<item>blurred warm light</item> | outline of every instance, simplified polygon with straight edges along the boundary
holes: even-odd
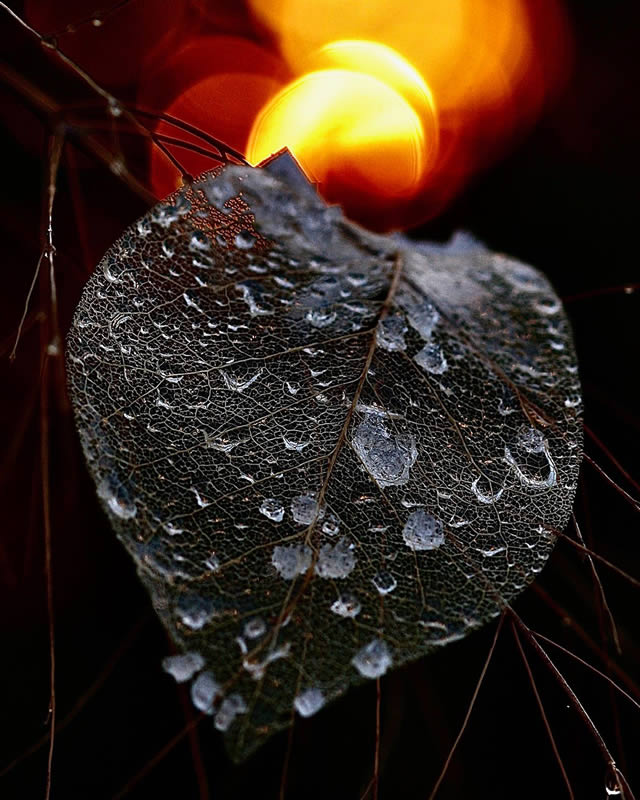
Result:
[[[376,78],[390,86],[403,96],[420,117],[427,130],[431,129],[431,136],[437,135],[437,126],[434,119],[435,107],[432,92],[419,72],[404,58],[391,48],[377,42],[362,40],[338,40],[328,44],[311,54],[308,60],[308,69],[343,69],[366,74]],[[436,141],[430,138],[428,144],[436,150]]]
[[[255,165],[286,145],[291,150],[310,177],[319,183],[324,195],[349,207],[364,202],[382,204],[385,200],[411,196],[421,185],[425,174],[437,151],[437,123],[431,94],[424,81],[408,62],[389,48],[371,42],[343,41],[330,44],[315,55],[314,63],[330,67],[309,72],[283,89],[262,109],[253,126],[247,146],[247,158]]]
[[[239,152],[244,152],[251,127],[260,109],[285,85],[290,74],[278,55],[243,37],[231,35],[189,37],[182,47],[172,52],[171,57],[150,60],[138,90],[137,102],[140,107],[164,113],[190,124],[220,140]],[[155,147],[150,150],[150,178],[155,195],[162,198],[181,184],[180,172]],[[216,165],[210,158],[185,148],[175,148],[174,152],[187,172],[196,175]],[[155,131],[201,146],[203,142],[196,137],[160,121]]]
[[[530,128],[569,73],[572,42],[557,0],[349,0],[248,0],[253,22],[243,15],[230,33],[184,37],[184,44],[169,53],[161,47],[144,71],[138,104],[178,117],[245,153],[254,164],[285,146],[289,147],[329,201],[341,203],[349,216],[380,231],[420,223],[439,213],[473,175],[508,152],[516,137]],[[156,151],[151,153],[152,184],[157,195],[164,195],[180,181],[177,170]],[[213,165],[203,155],[174,147],[174,152],[190,173],[195,174]],[[197,143],[195,138],[160,125],[156,130]],[[266,30],[272,45],[263,44]]]
[[[410,3],[376,0],[249,0],[256,18],[274,33],[281,55],[296,78],[259,112],[246,149],[252,161],[288,144],[306,169],[320,181],[323,194],[346,205],[351,215],[382,228],[420,222],[440,210],[470,175],[503,152],[511,137],[532,123],[550,94],[566,75],[571,45],[566,25],[555,0],[414,0]],[[361,178],[367,189],[355,203],[352,182]],[[392,209],[385,208],[383,198],[414,198]],[[422,129],[415,127],[406,105],[417,115]],[[357,82],[372,88],[358,97]],[[357,75],[378,81],[376,89]],[[384,211],[383,217],[370,214],[373,207]],[[421,137],[423,149],[421,157],[416,150]],[[339,81],[334,71],[342,71],[342,86]]]
[[[435,94],[439,108],[445,109],[470,99],[474,104],[494,101],[504,90],[504,85],[517,77],[531,55],[531,40],[527,9],[523,0],[414,0],[406,3],[389,0],[353,0],[347,3],[342,0],[250,0],[253,11],[276,34],[282,55],[296,74],[305,69],[309,53],[332,41],[349,38],[370,40],[386,44],[407,58],[425,78]]]

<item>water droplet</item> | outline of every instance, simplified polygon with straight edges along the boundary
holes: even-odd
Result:
[[[240,283],[236,284],[236,289],[242,292],[244,302],[247,304],[251,316],[256,316],[269,315],[274,313],[273,308],[264,301],[262,289],[259,284],[252,281],[245,281]]]
[[[288,438],[284,434],[282,437],[286,449],[295,451],[300,452],[310,444],[310,441],[302,442],[297,442],[293,440]]]
[[[124,268],[111,259],[105,259],[102,266],[104,277],[111,283],[122,283],[121,275]]]
[[[363,677],[370,678],[377,678],[385,674],[392,663],[392,660],[387,643],[380,639],[374,639],[359,650],[352,660],[351,663]]]
[[[247,709],[246,703],[240,694],[234,693],[223,700],[215,716],[214,723],[216,729],[222,732],[226,732],[237,716],[240,714],[246,713]]]
[[[504,459],[507,463],[515,472],[523,486],[531,488],[551,488],[556,484],[557,478],[557,472],[555,464],[548,448],[548,444],[543,437],[541,441],[535,436],[527,435],[524,440],[520,439],[518,443],[527,453],[536,454],[542,451],[546,460],[548,468],[548,474],[546,478],[532,478],[525,473],[512,454],[509,447],[505,445],[504,452]],[[528,431],[534,431],[535,435],[541,433],[532,428]]]
[[[194,308],[197,312],[203,313],[202,309],[194,299],[185,291],[182,296],[187,307]]]
[[[162,669],[169,674],[179,683],[189,680],[205,666],[205,659],[197,652],[188,652],[167,657],[162,660]]]
[[[313,327],[320,328],[327,327],[335,321],[337,317],[336,311],[329,311],[325,309],[310,309],[306,315],[306,319]]]
[[[403,529],[403,538],[408,547],[415,551],[431,550],[440,547],[444,540],[444,531],[442,522],[428,513],[423,509],[417,509],[409,515]]]
[[[572,395],[565,398],[564,403],[565,408],[574,408],[580,406],[582,401],[580,395]]]
[[[397,580],[387,571],[379,571],[372,579],[372,581],[377,590],[380,595],[386,595],[393,591],[397,586]]]
[[[163,252],[166,257],[171,258],[175,255],[175,250],[174,243],[170,240],[167,239],[162,241],[161,247]]]
[[[151,214],[151,219],[157,224],[164,228],[169,228],[172,224],[178,220],[179,216],[178,210],[175,205],[170,204],[164,205],[159,204],[152,209]]]
[[[264,676],[266,667],[272,662],[289,656],[291,648],[290,642],[287,642],[277,648],[269,651],[262,661],[257,662],[247,659],[243,660],[243,668],[248,672],[254,680],[261,680]]]
[[[519,430],[517,444],[528,453],[539,453],[543,452],[545,445],[545,439],[542,432],[530,426],[522,426]]]
[[[506,551],[506,546],[497,546],[490,548],[483,549],[479,548],[476,548],[477,552],[481,553],[485,557],[492,557],[502,552]]]
[[[263,368],[260,368],[254,375],[235,376],[224,370],[220,370],[220,373],[227,388],[233,391],[242,392],[258,380],[263,372]]]
[[[185,594],[180,597],[176,605],[176,611],[182,623],[192,630],[200,630],[211,620],[214,614],[213,604],[211,599],[197,594]]]
[[[622,797],[622,792],[620,786],[616,768],[609,766],[605,779],[605,789],[607,798],[612,797]]]
[[[146,236],[150,234],[152,229],[150,221],[147,217],[144,217],[137,222],[136,227],[137,231],[140,236]]]
[[[561,310],[561,304],[558,298],[550,296],[548,297],[544,297],[537,300],[533,304],[536,311],[543,315],[553,315],[557,313]]]
[[[365,285],[367,281],[367,275],[363,273],[357,272],[349,272],[345,277],[348,283],[355,287],[360,287]]]
[[[295,522],[302,525],[311,525],[317,518],[322,519],[324,515],[324,510],[319,508],[316,500],[314,496],[310,494],[296,496],[292,501],[291,506],[291,511]]]
[[[306,572],[311,564],[312,552],[308,546],[303,544],[293,544],[295,545],[276,546],[273,551],[272,558],[272,563],[282,578],[290,580],[297,576]]]
[[[256,237],[249,231],[245,229],[238,232],[234,239],[236,247],[244,250],[251,249],[254,245],[256,241]]]
[[[285,511],[283,504],[280,500],[273,498],[265,498],[262,503],[259,510],[261,513],[269,519],[275,522],[280,522],[283,520]]]
[[[218,558],[215,553],[211,553],[204,561],[204,566],[209,570],[213,572],[217,572],[220,568],[220,562]]]
[[[517,289],[527,292],[538,292],[548,290],[548,286],[546,281],[533,267],[513,260],[498,254],[494,254],[493,257],[494,264],[509,283]]]
[[[440,314],[434,305],[429,300],[416,298],[405,295],[398,298],[398,302],[405,309],[410,324],[420,335],[423,339],[428,340],[431,336],[440,318]]]
[[[123,112],[122,106],[117,99],[113,97],[109,97],[108,102],[108,106],[109,112],[115,119],[121,116]],[[94,19],[94,24],[96,22]]]
[[[98,496],[105,501],[109,510],[118,517],[125,520],[135,517],[137,513],[137,508],[126,489],[115,477],[103,479],[97,490]]]
[[[201,495],[197,488],[192,486],[189,490],[193,492],[197,503],[200,508],[204,508],[210,505],[211,501],[207,498]]]
[[[246,439],[232,440],[224,436],[212,439],[207,438],[205,443],[207,447],[222,452],[226,453],[230,452],[238,446],[248,440]]]
[[[193,704],[198,710],[208,714],[212,714],[214,701],[220,690],[220,686],[216,681],[211,671],[204,671],[194,681],[191,686],[191,696]]]
[[[214,266],[214,262],[212,258],[205,254],[201,253],[192,258],[192,262],[191,262],[193,266],[202,269],[210,269]]]
[[[314,688],[310,688],[297,695],[294,700],[294,705],[297,712],[303,717],[309,717],[313,715],[323,707],[326,701],[324,694],[320,689]]]
[[[400,314],[395,314],[387,317],[380,322],[376,331],[376,341],[378,346],[385,350],[390,352],[406,350],[406,344],[404,336],[408,329],[403,316]]]
[[[180,534],[184,533],[184,529],[180,528],[171,522],[163,523],[163,528],[172,536],[180,535]]]
[[[478,477],[471,483],[471,488],[478,501],[484,504],[492,504],[498,501],[501,497],[504,491],[504,487],[501,487],[497,492],[493,493],[485,494],[477,487],[481,477]]]
[[[191,209],[191,203],[188,199],[184,194],[181,194],[176,197],[175,202],[175,208],[177,213],[182,216],[188,214]]]
[[[189,240],[189,250],[199,252],[207,251],[210,250],[211,244],[207,236],[201,231],[198,230],[191,233]]]
[[[294,289],[296,285],[294,282],[283,276],[279,275],[274,275],[273,280],[276,284],[282,288],[289,289]]]
[[[353,546],[347,539],[343,537],[334,546],[328,543],[323,545],[319,550],[318,559],[315,567],[315,571],[319,576],[324,578],[339,579],[345,578],[351,573],[355,566],[356,560],[353,550]]]
[[[440,346],[434,343],[428,343],[415,355],[414,359],[416,363],[428,372],[434,374],[442,374],[448,369],[448,365]]]
[[[322,532],[328,535],[333,536],[337,535],[340,529],[339,519],[333,514],[329,514],[322,526]]]
[[[353,448],[367,470],[381,487],[404,484],[408,481],[411,467],[417,459],[417,451],[414,438],[410,435],[400,435],[392,436],[387,430],[382,416],[375,414],[368,414],[356,429],[353,439]]]
[[[331,611],[340,616],[347,618],[354,618],[361,612],[361,605],[357,598],[352,593],[343,593],[331,606]]]
[[[261,637],[267,632],[267,626],[264,620],[260,617],[254,617],[246,622],[244,626],[243,633],[244,636],[249,639],[256,639]]]

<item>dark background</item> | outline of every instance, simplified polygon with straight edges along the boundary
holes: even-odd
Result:
[[[53,769],[53,798],[109,798],[146,767],[148,773],[130,789],[131,798],[277,797],[288,735],[279,735],[247,763],[234,768],[206,719],[155,764],[164,746],[195,719],[185,695],[158,667],[171,648],[129,561],[99,509],[78,448],[65,392],[61,359],[42,360],[49,330],[47,281],[38,281],[16,361],[8,358],[38,255],[45,180],[46,135],[53,121],[32,108],[34,101],[0,76],[1,141],[0,240],[1,453],[0,458],[0,768],[23,758],[0,778],[1,798],[44,797],[47,747],[25,754],[46,732],[49,666],[44,561],[40,432],[43,420],[49,426],[52,553],[56,627],[58,730]],[[579,354],[588,426],[632,474],[638,474],[639,420],[637,390],[640,296],[637,252],[640,16],[637,3],[618,0],[577,0],[565,3],[577,44],[570,82],[528,135],[520,138],[500,163],[477,177],[449,208],[414,235],[442,239],[461,226],[496,248],[544,269],[566,302]],[[511,631],[505,626],[470,723],[438,796],[442,798],[562,798],[568,796]],[[391,674],[382,681],[380,798],[427,798],[463,718],[495,630],[491,626],[433,656]],[[600,669],[621,670],[630,680],[639,680],[638,591],[614,572],[599,568],[624,651],[615,656],[587,564],[571,546],[561,542],[538,583],[553,605],[531,588],[515,605],[524,619]],[[89,271],[122,229],[144,211],[146,202],[80,149],[81,141],[62,164],[54,222],[60,326],[64,333]],[[286,797],[360,798],[371,777],[375,736],[375,684],[356,688],[311,721],[295,723]],[[594,550],[631,574],[639,575],[638,512],[587,463],[575,508],[586,538]],[[606,766],[586,726],[530,648],[526,650],[576,798],[605,800]],[[566,656],[553,654],[632,784],[640,794],[640,712],[624,699],[615,701],[607,684]],[[74,106],[94,97],[0,10],[0,61],[63,107],[58,120],[71,121]],[[189,25],[246,25],[240,3],[189,3]],[[146,45],[129,39],[123,48],[106,47],[100,58],[106,78]],[[588,435],[585,450],[631,493],[639,494]],[[121,144],[137,175],[145,179],[144,151],[132,137]],[[608,666],[579,636],[582,628],[618,666]],[[118,96],[134,98],[135,85],[118,87]]]

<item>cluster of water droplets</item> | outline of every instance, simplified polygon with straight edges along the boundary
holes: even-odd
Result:
[[[191,681],[192,702],[224,732],[244,715],[247,728],[263,717],[265,729],[291,709],[310,717],[354,680],[378,678],[393,666],[462,637],[496,611],[479,575],[509,598],[541,568],[553,542],[545,527],[563,520],[546,498],[575,479],[562,437],[522,409],[521,390],[553,418],[554,378],[564,387],[558,426],[576,417],[580,399],[570,343],[558,300],[538,273],[465,244],[465,260],[446,247],[416,255],[401,240],[377,237],[349,226],[335,209],[328,209],[301,175],[283,162],[272,171],[233,167],[196,184],[188,201],[184,192],[151,210],[104,259],[75,322],[70,366],[85,448],[97,480],[99,496],[134,557],[171,632],[186,652],[164,659],[163,668],[179,682]],[[257,714],[244,701],[267,674],[277,688]],[[535,321],[535,335],[515,336],[520,318],[510,304],[514,295]],[[328,630],[336,637],[331,647],[317,647],[313,635]],[[403,262],[396,294],[389,296],[395,264]],[[307,640],[310,652],[302,674],[296,672]],[[223,696],[231,678],[239,691]],[[540,531],[526,527],[533,512]],[[540,359],[544,348],[558,361]]]
[[[227,731],[236,718],[248,710],[246,703],[240,693],[233,693],[225,697],[219,684],[211,670],[204,670],[205,660],[199,652],[190,651],[182,654],[166,657],[162,663],[163,669],[179,683],[192,680],[190,692],[192,702],[196,709],[205,714],[214,716],[214,725],[216,729],[223,732]]]

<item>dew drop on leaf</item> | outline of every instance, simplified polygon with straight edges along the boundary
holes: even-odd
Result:
[[[162,660],[162,665],[163,669],[174,678],[176,682],[181,683],[191,679],[196,673],[204,667],[205,661],[203,657],[197,652],[186,652],[186,653],[169,656]]]
[[[319,689],[312,688],[304,691],[295,697],[294,704],[296,710],[302,717],[310,717],[322,708],[326,701],[323,692]]]

